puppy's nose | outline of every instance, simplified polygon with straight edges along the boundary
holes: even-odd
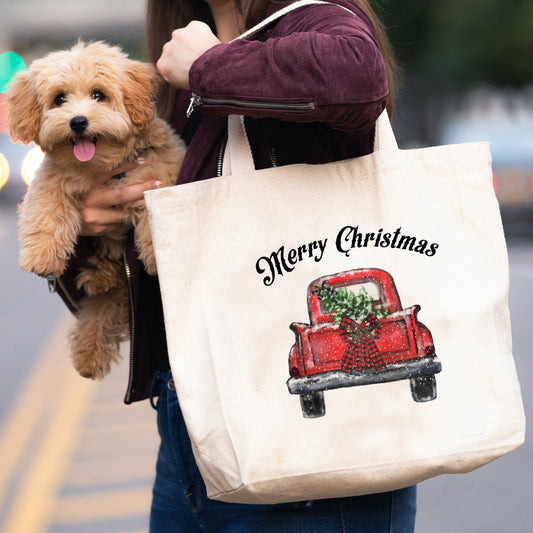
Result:
[[[72,131],[79,134],[83,133],[87,128],[89,122],[87,118],[83,116],[77,116],[73,118],[72,118],[70,122],[70,127]]]

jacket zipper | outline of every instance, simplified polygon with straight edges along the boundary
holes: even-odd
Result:
[[[186,113],[188,118],[197,107],[203,105],[227,105],[244,108],[265,109],[300,111],[312,110],[316,108],[314,102],[300,103],[285,103],[263,102],[235,99],[222,99],[201,97],[193,93],[192,97]]]
[[[124,267],[127,281],[130,319],[130,350],[129,373],[128,383],[125,400],[125,403],[131,403],[131,399],[133,380],[133,357],[135,333],[135,311],[133,301],[133,291],[131,270],[127,258],[126,247],[124,247],[123,255],[124,259]]]
[[[217,170],[216,177],[221,177],[223,170],[223,164],[225,152],[228,140],[228,135],[226,131],[219,153],[217,165]],[[278,162],[277,155],[274,147],[268,148],[268,152],[271,165],[272,169],[273,168],[278,166]]]
[[[222,175],[223,169],[223,163],[225,151],[227,145],[228,139],[228,135],[226,131],[219,153],[219,154],[217,166],[217,172],[216,176],[219,177],[223,176]]]
[[[268,149],[271,165],[274,168],[278,166],[278,161],[277,156],[274,148],[273,147]]]

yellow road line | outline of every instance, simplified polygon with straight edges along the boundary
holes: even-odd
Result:
[[[10,434],[21,447],[25,448],[35,426],[35,418],[44,413],[50,416],[50,421],[35,455],[29,463],[27,469],[5,523],[3,530],[7,533],[39,533],[45,531],[49,521],[56,493],[71,456],[81,422],[89,401],[99,384],[80,378],[75,372],[67,356],[68,352],[65,340],[66,323],[64,321],[56,330],[55,334],[25,387],[20,400],[15,406],[12,417],[4,429],[1,442],[10,455],[10,461],[20,461],[21,453],[14,450],[15,442],[8,442]],[[25,418],[35,410],[39,411],[38,415],[32,415],[29,423]]]
[[[120,424],[113,425],[112,427],[107,426],[97,427],[92,427],[84,428],[83,433],[84,437],[90,438],[94,436],[103,435],[107,436],[115,434],[121,435],[127,432],[131,434],[147,436],[151,441],[155,440],[154,436],[157,429],[155,422],[156,421],[149,420],[145,421],[141,421],[133,423],[126,421]],[[128,408],[132,408],[129,405]]]
[[[144,459],[140,462],[129,455],[119,459],[115,456],[92,461],[75,464],[71,466],[68,476],[68,488],[73,489],[87,487],[104,486],[119,482],[126,483],[131,482],[133,483],[142,480],[147,480],[152,484],[155,473],[155,454],[152,454],[152,460]]]
[[[146,514],[150,504],[152,486],[149,484],[143,487],[129,488],[110,492],[102,491],[95,494],[86,494],[73,497],[65,497],[57,502],[57,510],[53,517],[53,522],[57,524],[72,524],[96,520],[102,520]]]
[[[55,330],[19,394],[18,400],[8,412],[6,421],[0,431],[0,456],[2,460],[2,467],[0,471],[0,501],[4,500],[13,474],[31,438],[37,424],[47,406],[46,401],[50,385],[48,381],[53,369],[59,361],[65,357],[63,346],[64,342],[65,331],[70,321],[65,318]]]

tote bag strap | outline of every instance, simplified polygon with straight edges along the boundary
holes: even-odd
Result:
[[[253,172],[255,167],[251,150],[244,125],[244,117],[239,115],[229,115],[228,120],[228,140],[224,156],[222,176],[227,176],[234,173],[239,174]],[[377,120],[374,141],[374,151],[399,149],[398,147],[386,109]],[[255,34],[290,12],[303,6],[321,4],[328,4],[332,3],[319,0],[300,0],[289,5],[270,16],[235,39],[245,39]],[[347,11],[352,15],[356,16],[353,12],[343,6],[335,5]]]
[[[279,10],[256,25],[239,36],[234,40],[241,39],[245,39],[260,31],[293,10],[309,5],[318,4],[330,4],[332,3],[321,0],[299,0]],[[344,9],[355,16],[353,12],[342,6],[338,5],[336,6]]]
[[[230,115],[228,118],[228,140],[223,162],[223,170],[222,175],[227,176],[234,173],[240,175],[253,172],[255,167],[251,150],[247,137],[244,125],[244,117],[240,115]],[[386,110],[384,110],[378,119],[376,123],[374,142],[374,152],[383,151],[397,151],[398,147],[396,139]]]

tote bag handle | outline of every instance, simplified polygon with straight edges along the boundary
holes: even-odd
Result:
[[[234,40],[245,39],[260,31],[286,14],[300,7],[316,4],[327,4],[332,3],[319,0],[299,0],[279,10],[256,25],[242,34]],[[345,10],[354,15],[354,13],[348,9],[342,6],[338,6]]]
[[[234,173],[240,175],[254,171],[255,167],[251,150],[246,133],[244,125],[244,117],[240,115],[230,115],[228,118],[228,141],[223,162],[223,176],[227,176]],[[384,110],[376,122],[374,142],[374,151],[391,151],[398,150],[397,142],[386,110]]]

